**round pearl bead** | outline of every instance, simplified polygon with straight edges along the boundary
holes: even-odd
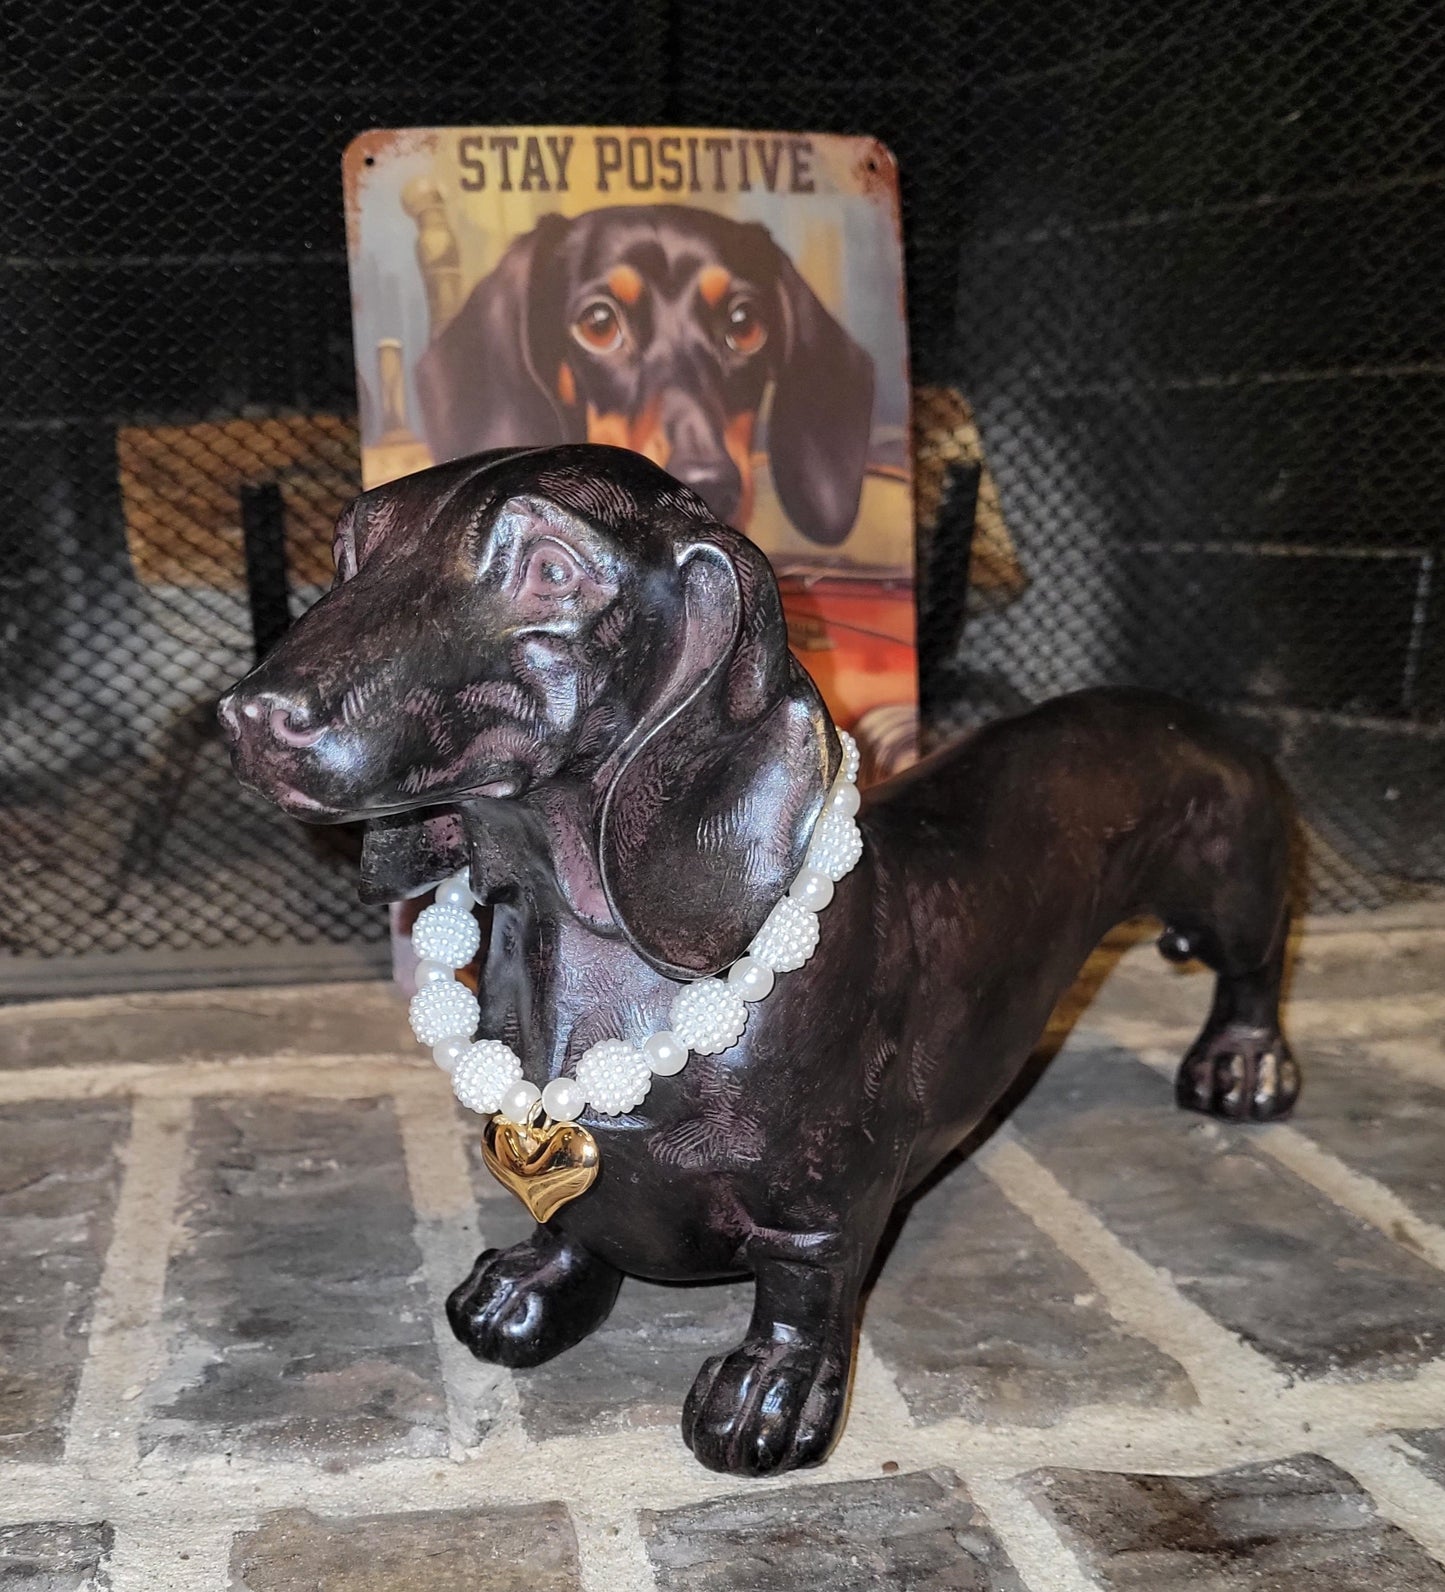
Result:
[[[508,1120],[521,1124],[526,1122],[541,1097],[541,1091],[531,1081],[521,1080],[507,1089],[501,1098],[498,1109],[500,1115]]]
[[[432,1055],[438,1066],[449,1074],[453,1073],[458,1063],[471,1047],[465,1038],[450,1038],[432,1046]]]
[[[414,975],[414,985],[417,990],[432,984],[450,982],[454,980],[454,970],[439,963],[423,960],[417,964]]]
[[[475,899],[469,887],[468,875],[464,872],[444,882],[435,889],[434,904],[469,912],[475,903]]]
[[[661,1031],[650,1036],[642,1046],[643,1053],[653,1074],[657,1076],[672,1076],[680,1073],[686,1064],[689,1054],[687,1047],[681,1044],[671,1032]]]
[[[732,965],[727,977],[727,982],[745,1001],[752,1002],[761,1000],[771,992],[775,982],[775,975],[771,969],[751,956],[745,956]]]
[[[789,891],[791,898],[810,911],[816,913],[827,907],[833,898],[835,889],[834,882],[823,871],[806,866],[795,880]]]
[[[829,804],[830,810],[848,818],[854,817],[858,811],[861,804],[861,798],[857,789],[853,784],[845,782],[840,784],[834,789]]]
[[[460,983],[451,981],[430,984],[419,990],[411,999],[408,1010],[410,1025],[418,1042],[429,1047],[451,1038],[469,1038],[474,1032],[480,1017],[479,1003],[470,990]]]
[[[458,970],[472,960],[480,945],[480,927],[471,911],[444,905],[431,905],[418,916],[412,931],[413,947],[420,958]]]
[[[843,773],[850,782],[857,779],[861,764],[861,755],[855,739],[847,731],[839,731],[839,737],[843,755]]]
[[[540,1098],[543,1109],[547,1116],[557,1121],[570,1121],[579,1116],[585,1108],[586,1100],[575,1079],[560,1076],[549,1081],[542,1089]]]

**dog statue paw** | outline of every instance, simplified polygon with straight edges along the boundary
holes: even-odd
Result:
[[[711,1357],[702,1367],[684,1405],[682,1428],[684,1440],[702,1465],[719,1472],[760,1476],[819,1463],[826,1457],[842,1422],[849,1382],[851,1344],[822,1345],[807,1338],[784,1337],[755,1340],[751,1337],[728,1354]]]
[[[859,797],[856,748],[836,730],[812,681],[789,652],[777,587],[762,553],[650,461],[621,449],[576,445],[484,453],[402,479],[358,497],[337,526],[335,587],[219,705],[239,777],[307,822],[367,821],[362,895],[393,900],[441,887],[414,931],[422,962],[411,1021],[483,1128],[486,1161],[538,1222],[526,1243],[484,1255],[447,1304],[454,1333],[483,1360],[530,1367],[571,1347],[605,1320],[624,1272],[664,1281],[754,1277],[756,1306],[744,1342],[704,1365],[685,1404],[683,1434],[700,1462],[751,1476],[821,1462],[838,1435],[846,1402],[862,1285],[892,1210],[970,1132],[1020,1073],[1058,999],[1111,926],[1149,912],[1166,922],[1165,954],[1199,956],[1217,975],[1210,1021],[1180,1071],[1179,1104],[1240,1120],[1283,1116],[1298,1095],[1299,1071],[1278,1030],[1291,824],[1282,785],[1265,759],[1233,743],[1203,711],[1147,692],[1083,691],[998,723]],[[477,953],[477,904],[485,927],[478,994],[456,975]]]
[[[587,1251],[540,1226],[532,1237],[505,1250],[485,1250],[477,1259],[469,1276],[450,1294],[445,1308],[455,1337],[479,1359],[517,1369],[538,1365],[580,1342],[607,1318],[619,1290],[622,1273]]]

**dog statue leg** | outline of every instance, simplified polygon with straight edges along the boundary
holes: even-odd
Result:
[[[765,1475],[822,1462],[842,1425],[852,1368],[859,1293],[871,1248],[863,1255],[842,1235],[789,1235],[770,1232],[756,1236],[747,1246],[757,1285],[753,1315],[744,1341],[731,1352],[708,1359],[699,1372],[683,1408],[682,1435],[697,1459],[711,1470],[747,1475]]]
[[[505,1250],[488,1250],[479,1255],[468,1278],[447,1298],[446,1312],[455,1337],[479,1359],[513,1368],[535,1367],[578,1343],[605,1321],[615,1301],[623,1274],[585,1249],[539,1225],[531,1237]]]
[[[1186,1054],[1175,1080],[1178,1106],[1230,1120],[1275,1120],[1289,1114],[1300,1092],[1301,1072],[1281,1032],[1279,1007],[1285,955],[1285,930],[1282,923],[1263,962],[1253,962],[1213,933],[1192,934],[1168,929],[1159,943],[1162,953],[1171,960],[1200,959],[1217,973],[1212,1009],[1197,1040]]]

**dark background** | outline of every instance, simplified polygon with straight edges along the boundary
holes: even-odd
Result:
[[[202,543],[186,588],[137,581],[125,551],[117,429],[246,419],[240,474],[325,517],[356,480],[353,378],[339,178],[341,149],[367,126],[529,122],[672,123],[872,133],[890,143],[902,165],[915,381],[958,388],[972,402],[1029,588],[1014,604],[976,617],[931,691],[952,726],[1080,683],[1142,682],[1212,701],[1285,761],[1312,838],[1311,904],[1332,909],[1407,903],[1445,896],[1445,572],[1440,568],[1445,450],[1445,47],[1434,8],[1422,2],[1093,0],[715,5],[554,0],[547,4],[218,4],[213,0],[111,0],[104,4],[10,8],[0,72],[0,322],[5,329],[0,438],[6,481],[0,536],[0,681],[7,729],[0,755],[0,952],[21,984],[46,960],[103,952],[115,967],[302,969],[376,961],[385,923],[352,904],[346,856],[236,793],[208,724],[209,701],[248,663],[253,636],[244,594],[211,577]],[[150,463],[187,489],[237,472],[234,450],[177,437]],[[264,421],[294,437],[291,449],[266,446]],[[331,444],[315,442],[315,416],[336,418]]]

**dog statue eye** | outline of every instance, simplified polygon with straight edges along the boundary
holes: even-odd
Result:
[[[750,300],[741,298],[731,302],[727,312],[724,334],[728,346],[738,353],[748,355],[756,354],[765,344],[767,337],[767,330]]]
[[[574,339],[585,348],[596,353],[611,353],[621,346],[623,338],[623,329],[616,309],[607,300],[597,299],[586,304],[573,321],[571,329]]]
[[[527,595],[553,599],[564,597],[574,591],[580,582],[581,572],[576,564],[555,544],[547,543],[535,549],[529,559],[523,584]]]

